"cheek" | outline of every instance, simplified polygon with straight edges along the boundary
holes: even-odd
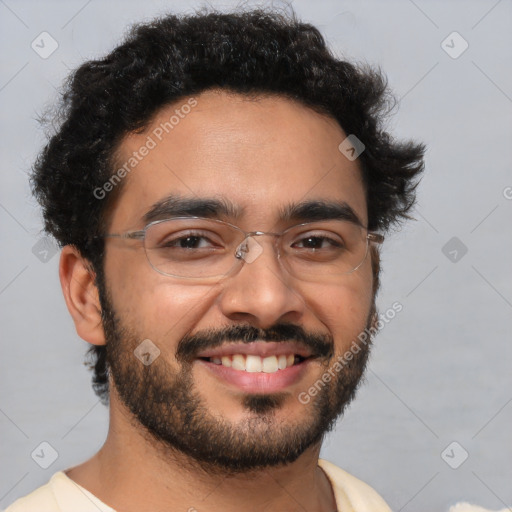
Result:
[[[341,326],[358,325],[361,321],[365,322],[371,303],[371,295],[368,290],[357,287],[352,287],[349,285],[343,285],[336,287],[332,287],[326,291],[323,297],[325,317],[332,325]]]
[[[152,306],[144,308],[146,317],[152,323],[148,326],[155,332],[163,333],[166,338],[161,341],[179,340],[197,324],[210,308],[216,293],[213,286],[184,284],[172,282],[166,283],[158,283],[150,290],[146,290],[142,300]],[[140,321],[146,321],[142,317]]]
[[[136,278],[125,280],[117,286],[114,302],[116,310],[122,321],[123,325],[130,329],[141,340],[148,338],[157,344],[162,352],[167,353],[169,358],[173,358],[178,341],[193,328],[207,312],[215,298],[215,290],[212,286],[184,284],[160,275],[149,268],[149,275],[140,268]]]
[[[345,276],[337,283],[322,286],[320,290],[317,285],[316,290],[303,290],[308,308],[316,318],[320,320],[332,335],[337,345],[343,347],[348,347],[357,336],[365,329],[373,300],[372,286],[373,282],[370,268],[364,271]]]

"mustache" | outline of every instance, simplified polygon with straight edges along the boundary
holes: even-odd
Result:
[[[311,351],[313,356],[320,358],[327,358],[332,357],[334,350],[334,341],[332,335],[323,333],[308,332],[300,325],[280,323],[267,329],[263,329],[248,325],[229,326],[219,329],[206,329],[193,334],[186,335],[179,341],[176,351],[176,360],[183,362],[192,362],[196,357],[197,353],[203,350],[216,348],[229,341],[249,343],[259,340],[271,342],[299,341]]]

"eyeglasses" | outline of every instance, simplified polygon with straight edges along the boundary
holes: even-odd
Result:
[[[274,236],[274,247],[278,260],[291,275],[300,279],[316,281],[321,277],[329,278],[352,273],[360,267],[367,256],[369,243],[383,243],[384,235],[368,232],[366,228],[352,222],[340,220],[316,221],[295,225],[279,233],[255,231],[246,232],[234,225],[220,220],[195,217],[175,217],[150,223],[143,230],[102,235],[108,238],[136,239],[143,240],[145,252],[150,265],[159,273],[176,278],[199,279],[221,278],[233,273],[245,263],[253,263],[263,251],[263,246],[255,240],[258,236]]]

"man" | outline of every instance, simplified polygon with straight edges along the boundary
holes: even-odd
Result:
[[[364,483],[319,456],[322,441],[353,398],[363,373],[378,320],[375,299],[379,284],[379,248],[383,232],[409,215],[423,162],[423,145],[395,142],[381,127],[388,105],[385,81],[378,72],[333,58],[316,28],[271,12],[252,11],[243,13],[169,16],[135,28],[125,42],[104,59],[85,63],[73,74],[63,99],[60,127],[39,157],[32,176],[33,190],[43,209],[46,229],[61,244],[60,277],[65,300],[79,336],[91,344],[94,389],[110,408],[109,434],[102,449],[85,463],[55,474],[48,484],[10,506],[7,511],[234,511],[390,511],[381,496]]]

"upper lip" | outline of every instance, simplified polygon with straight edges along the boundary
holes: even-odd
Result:
[[[257,355],[263,358],[271,356],[287,355],[291,354],[298,355],[305,358],[313,356],[312,352],[305,346],[297,342],[273,342],[255,341],[247,343],[229,343],[213,349],[209,349],[202,351],[197,354],[197,358],[211,358],[216,357],[220,358],[226,356],[237,354],[252,355]]]

